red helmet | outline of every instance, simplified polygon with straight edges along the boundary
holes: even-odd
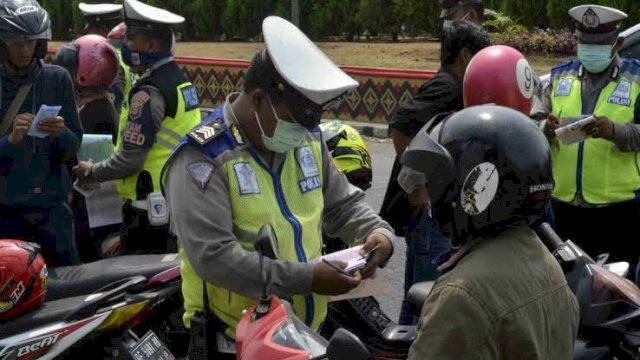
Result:
[[[124,40],[127,27],[125,23],[123,21],[119,24],[110,31],[107,36],[108,42],[112,45],[117,48],[121,47]]]
[[[64,45],[59,48],[56,55],[55,64],[65,67],[75,78],[75,82],[79,88],[92,89],[108,89],[116,78],[119,64],[118,56],[115,50],[107,41],[104,37],[92,34],[83,36],[70,43]]]
[[[496,45],[485,48],[477,53],[470,62],[465,73],[463,85],[463,95],[465,107],[492,103],[517,110],[528,116],[531,109],[534,97],[540,95],[540,81],[526,59],[520,52],[513,48],[501,45]]]
[[[44,302],[46,294],[48,273],[44,259],[40,254],[38,245],[17,240],[0,240],[0,321],[4,321],[35,309]]]

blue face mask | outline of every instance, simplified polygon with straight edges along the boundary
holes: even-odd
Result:
[[[172,51],[162,52],[155,52],[151,53],[145,52],[132,52],[124,43],[121,48],[121,52],[122,58],[125,64],[129,66],[144,66],[151,65],[163,59],[168,57],[173,56]]]
[[[611,64],[612,60],[611,52],[614,45],[583,44],[579,43],[578,46],[578,59],[589,73],[598,74],[602,72]]]

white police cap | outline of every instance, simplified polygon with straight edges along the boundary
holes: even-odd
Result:
[[[109,4],[105,3],[101,4],[95,4],[79,3],[78,7],[81,13],[85,16],[97,16],[110,14],[119,15],[122,10],[122,5],[118,4]]]
[[[336,65],[300,30],[294,25],[285,19],[275,16],[270,16],[264,19],[262,26],[263,34],[269,58],[280,76],[292,87],[310,100],[319,105],[324,105],[358,86],[358,82],[348,75]]]
[[[153,24],[163,26],[169,26],[179,24],[184,22],[185,18],[163,9],[148,5],[136,0],[124,0],[124,17],[126,23],[132,22]]]
[[[573,7],[569,10],[569,14],[574,21],[578,34],[578,41],[599,42],[604,42],[609,41],[617,37],[619,27],[621,22],[627,18],[627,14],[617,9],[599,5],[590,4]]]

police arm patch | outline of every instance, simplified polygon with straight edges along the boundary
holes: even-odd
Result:
[[[185,111],[187,112],[192,110],[198,108],[199,104],[199,100],[196,88],[193,86],[189,86],[182,89],[182,93],[185,104]]]
[[[139,119],[143,113],[143,109],[145,105],[150,99],[150,97],[148,93],[144,91],[137,91],[132,98],[130,104],[130,110],[129,115],[130,119],[135,120]]]
[[[193,162],[187,165],[187,170],[196,185],[203,194],[206,190],[213,174],[215,167],[211,163],[200,161],[196,161],[198,162]]]

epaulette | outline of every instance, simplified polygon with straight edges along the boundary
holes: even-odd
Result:
[[[226,130],[226,126],[222,123],[215,120],[212,120],[197,127],[188,133],[188,136],[194,140],[200,145],[204,145],[224,134]]]

